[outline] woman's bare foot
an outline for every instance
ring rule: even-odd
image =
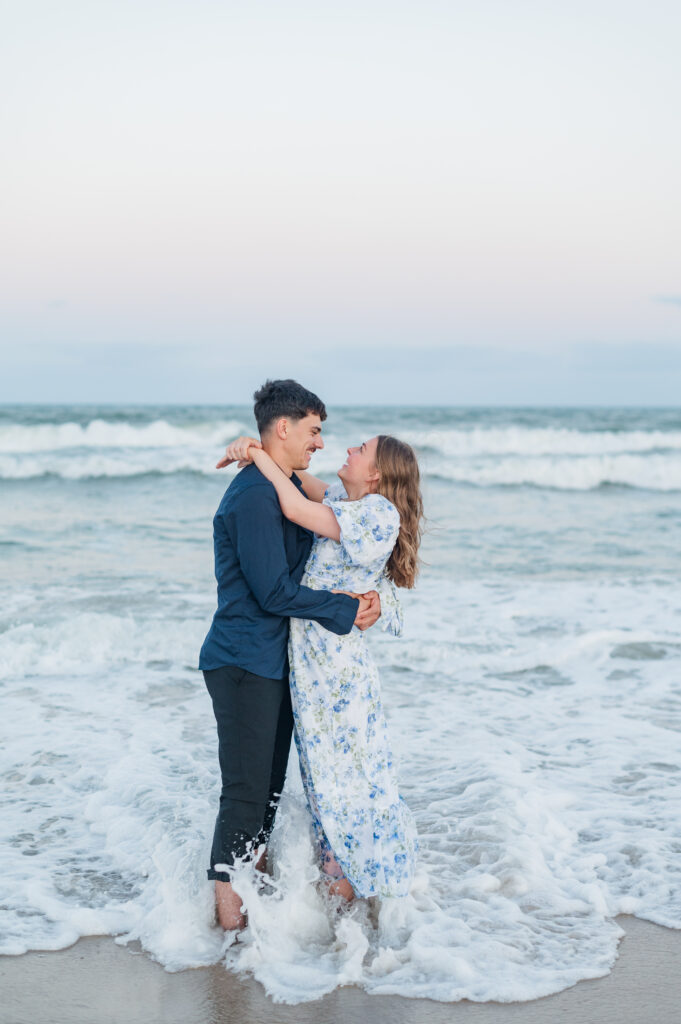
[[[218,922],[225,931],[242,930],[246,925],[246,917],[242,910],[242,899],[235,891],[230,883],[215,881],[216,907]]]
[[[346,878],[343,877],[336,880],[329,885],[329,893],[332,895],[337,895],[342,897],[347,903],[351,903],[355,898],[355,894],[349,882]]]
[[[265,848],[255,864],[255,870],[261,873],[266,874],[270,873],[268,869],[267,858],[267,848]]]

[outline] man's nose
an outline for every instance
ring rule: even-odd
[[[324,443],[323,438],[319,435],[317,435],[315,439],[315,447],[318,449],[323,449],[324,447]]]

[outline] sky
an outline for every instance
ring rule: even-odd
[[[681,386],[681,6],[676,2],[485,0],[346,0],[342,3],[208,0],[1,0],[0,13],[0,402],[244,402],[265,377],[294,376],[335,403],[574,404],[678,405]]]

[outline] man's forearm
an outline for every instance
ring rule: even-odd
[[[353,625],[360,606],[359,600],[346,594],[336,594],[322,590],[314,590],[303,585],[297,585],[288,577],[284,580],[279,580],[275,587],[266,592],[253,590],[263,610],[279,616],[313,620],[332,632],[341,635],[349,633]]]

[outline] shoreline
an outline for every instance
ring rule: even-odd
[[[373,1024],[550,1024],[643,1024],[653,1018],[657,1024],[675,1023],[681,1004],[681,930],[669,929],[628,915],[615,918],[625,932],[618,948],[618,957],[610,973],[603,978],[582,981],[562,992],[533,1001],[505,1003],[443,1002],[386,995],[369,995],[357,987],[341,987],[320,1000],[292,1005],[272,1002],[258,981],[228,972],[222,964],[170,973],[142,952],[116,944],[112,937],[84,937],[68,949],[0,957],[0,983],[3,993],[0,1024],[156,1024],[355,1024],[364,1023],[370,1011]]]

